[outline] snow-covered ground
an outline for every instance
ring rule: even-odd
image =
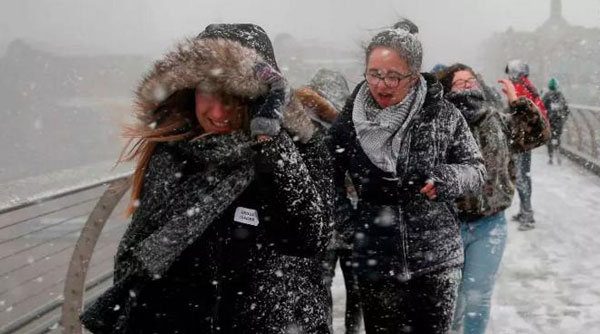
[[[488,332],[496,334],[503,333],[567,333],[571,334],[586,333],[600,333],[600,178],[565,159],[562,166],[547,164],[546,148],[534,151],[532,166],[533,192],[532,200],[538,228],[525,232],[518,232],[516,223],[509,224],[509,240],[496,289],[492,312],[492,318]],[[509,211],[511,216],[518,210],[518,195]]]
[[[532,200],[538,227],[534,230],[523,232],[517,230],[517,224],[510,221],[508,242],[495,290],[491,319],[487,330],[487,334],[564,334],[600,333],[600,178],[564,158],[562,165],[547,165],[546,147],[534,150],[532,165],[533,193]],[[344,333],[343,319],[345,296],[342,277],[339,268],[334,281],[334,329],[336,334]],[[513,205],[508,211],[508,218],[518,211],[518,196],[516,196]]]

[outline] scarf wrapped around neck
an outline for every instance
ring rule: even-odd
[[[467,90],[446,93],[446,99],[458,108],[461,112],[463,116],[469,124],[473,124],[482,118],[489,110],[488,106],[486,103],[484,93],[478,89],[473,89]]]
[[[136,295],[142,292],[151,280],[158,279],[164,275],[183,251],[201,237],[206,230],[216,219],[245,190],[255,177],[253,141],[246,135],[240,132],[234,132],[230,134],[206,137],[196,140],[174,143],[176,149],[195,162],[199,167],[199,171],[188,176],[192,182],[191,188],[177,189],[168,196],[180,199],[181,203],[166,206],[161,202],[146,208],[150,211],[150,220],[165,222],[151,233],[131,241],[126,257],[121,260],[120,272],[115,272],[115,283],[91,304],[81,316],[81,320],[87,329],[96,333],[116,333],[126,331],[129,317],[136,302]],[[188,208],[184,199],[191,196],[197,199],[196,204]]]
[[[189,156],[202,166],[203,170],[192,176],[196,178],[194,185],[195,197],[200,200],[193,206],[189,208],[184,212],[173,212],[166,210],[165,224],[142,241],[136,248],[134,255],[144,267],[144,271],[152,277],[161,277],[186,248],[195,242],[222,212],[226,210],[254,179],[255,173],[253,158],[255,153],[252,148],[256,143],[251,141],[249,137],[241,132],[234,132],[230,134],[212,136],[189,142],[181,142],[178,147],[185,155]],[[194,219],[184,219],[191,216],[197,217]]]
[[[385,172],[396,174],[397,162],[401,145],[412,119],[421,109],[424,104],[427,88],[425,79],[419,74],[419,80],[417,84],[400,103],[386,108],[381,109],[370,93],[366,81],[360,88],[355,100],[352,114],[352,118],[360,145],[372,163]]]

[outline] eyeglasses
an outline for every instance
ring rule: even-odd
[[[377,85],[382,80],[386,86],[390,88],[395,88],[405,79],[413,76],[413,74],[408,74],[404,75],[398,74],[394,74],[385,76],[378,72],[370,72],[365,74],[365,78],[368,84],[373,86]]]
[[[472,78],[468,79],[460,79],[453,82],[452,83],[452,88],[459,88],[476,87],[478,86],[478,82],[476,78]]]

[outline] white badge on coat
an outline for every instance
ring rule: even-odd
[[[234,221],[245,224],[256,226],[259,224],[258,214],[256,210],[242,207],[237,207],[235,213],[234,217]]]

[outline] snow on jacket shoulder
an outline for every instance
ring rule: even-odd
[[[471,131],[480,149],[484,159],[487,172],[486,181],[480,190],[468,193],[460,197],[456,204],[459,210],[459,219],[464,222],[476,221],[483,217],[492,215],[507,208],[511,205],[515,189],[515,173],[511,154],[530,150],[543,144],[549,139],[550,133],[548,126],[537,106],[529,99],[522,97],[509,105],[510,109],[508,113],[490,106],[483,107],[490,108],[482,118],[470,124]]]
[[[321,281],[321,266],[315,255],[325,250],[331,237],[332,219],[331,204],[333,193],[329,155],[322,137],[315,134],[295,143],[285,130],[270,141],[256,145],[254,177],[228,207],[218,213],[197,239],[189,239],[185,229],[178,230],[178,226],[193,226],[200,218],[191,209],[198,208],[204,213],[204,198],[197,192],[200,187],[208,190],[205,177],[211,166],[197,162],[198,151],[193,142],[162,143],[157,146],[147,167],[139,206],[121,241],[115,261],[115,284],[82,314],[83,323],[95,333],[146,333],[155,332],[206,333],[221,332],[252,333],[283,333],[293,327],[304,333],[328,333],[327,292]],[[183,43],[174,51],[158,62],[141,83],[137,95],[142,119],[152,114],[159,105],[160,100],[178,90],[208,85],[231,94],[250,98],[265,95],[267,87],[255,78],[252,67],[263,59],[253,50],[234,41],[219,39],[193,39]],[[164,243],[179,243],[174,249],[184,249],[171,261],[160,262],[161,257],[174,258],[167,247],[139,247],[159,232],[175,238]],[[255,213],[259,224],[242,224],[236,216],[239,207]],[[156,259],[154,269],[163,275],[148,275],[140,261],[144,259]],[[301,104],[288,104],[283,114],[306,113]],[[213,194],[212,202],[219,202],[219,194]]]
[[[453,201],[465,192],[479,190],[486,175],[482,157],[463,116],[454,106],[443,99],[441,85],[431,76],[424,74],[427,84],[427,94],[423,108],[415,117],[410,125],[405,140],[409,148],[400,152],[397,178],[381,170],[371,163],[358,141],[352,118],[353,104],[357,89],[330,130],[330,151],[334,158],[334,175],[337,193],[336,212],[336,224],[352,224],[355,229],[354,249],[359,258],[364,256],[364,269],[377,271],[385,275],[393,274],[406,278],[446,268],[460,266],[463,262],[462,246]],[[398,223],[391,225],[395,232],[377,225],[376,220],[383,206],[401,207],[402,216]],[[358,192],[358,209],[353,211],[345,199],[344,176],[347,170]],[[435,180],[438,199],[431,201],[418,192],[428,177]]]

